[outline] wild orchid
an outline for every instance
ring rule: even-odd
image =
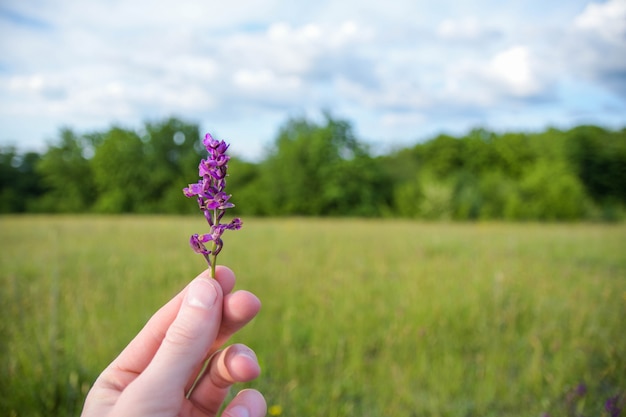
[[[223,246],[222,234],[227,230],[239,230],[242,226],[241,218],[235,218],[227,223],[220,223],[227,209],[234,207],[233,203],[229,202],[231,195],[225,193],[229,157],[226,153],[229,146],[226,142],[217,140],[207,133],[203,141],[205,147],[208,153],[208,159],[202,159],[199,165],[199,181],[184,188],[183,192],[186,197],[196,196],[199,208],[203,213],[210,227],[209,233],[203,234],[193,234],[190,238],[190,245],[194,251],[203,255],[211,271],[212,277],[215,277],[216,258]]]

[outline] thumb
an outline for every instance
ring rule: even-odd
[[[184,390],[186,384],[192,377],[216,338],[221,324],[223,294],[221,287],[217,281],[210,278],[198,277],[190,283],[177,316],[169,328],[161,345],[149,365],[141,376],[147,384],[158,391]]]

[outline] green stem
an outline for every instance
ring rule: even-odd
[[[203,367],[199,373],[196,377],[191,387],[185,396],[187,400],[190,398],[195,388],[202,378],[208,367],[209,366],[210,358],[203,363]],[[214,241],[210,257],[211,273],[211,277],[215,279],[216,277],[216,262],[217,256],[215,252],[217,248],[217,245]],[[218,213],[216,208],[213,214],[213,224],[217,226],[218,217],[217,219]]]
[[[200,381],[204,375],[208,368],[209,364],[211,358],[207,358],[204,362],[201,370],[196,377],[193,382],[192,385],[185,395],[185,398],[188,399],[190,398],[193,392]]]
[[[216,277],[216,263],[217,255],[214,255],[212,252],[211,257],[211,277],[215,279]],[[215,244],[213,244],[213,251],[211,252],[215,251],[217,245]]]
[[[216,264],[217,254],[215,254],[215,253],[217,246],[216,242],[213,242],[213,247],[211,253],[211,259],[212,257],[211,266],[211,277],[215,279],[216,277]],[[213,224],[217,226],[218,222],[218,209],[214,209],[213,212]]]

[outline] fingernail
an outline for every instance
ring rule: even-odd
[[[217,292],[213,282],[211,280],[202,278],[197,278],[190,283],[186,297],[186,301],[188,305],[201,308],[208,309],[212,308],[217,298]]]
[[[257,358],[254,352],[250,349],[244,349],[237,353],[237,355],[238,355],[250,358],[256,361],[257,359]]]
[[[238,405],[233,407],[230,411],[229,415],[233,417],[249,417],[250,415],[249,411],[248,411],[247,407],[240,405]]]

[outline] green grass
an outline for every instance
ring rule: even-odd
[[[426,224],[407,221],[375,220],[246,219],[243,230],[226,235],[220,262],[228,265],[238,274],[238,288],[254,291],[264,303],[260,315],[234,339],[256,349],[264,374],[250,385],[263,391],[270,405],[280,405],[283,416],[514,416],[567,415],[568,391],[584,382],[589,392],[575,405],[584,416],[602,416],[604,399],[626,391],[626,224]],[[0,415],[20,416],[78,415],[90,383],[144,324],[148,317],[203,268],[203,259],[187,248],[188,235],[206,228],[200,217],[96,217],[0,216]]]

